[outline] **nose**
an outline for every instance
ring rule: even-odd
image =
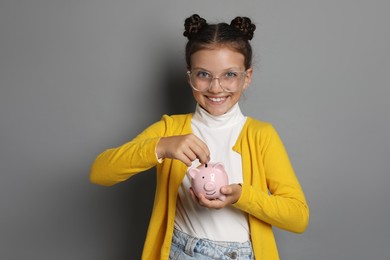
[[[220,79],[217,77],[215,77],[211,80],[209,88],[209,92],[216,93],[223,92],[223,91],[222,87],[220,83]]]
[[[214,182],[208,182],[204,184],[204,190],[207,191],[211,191],[215,189],[215,185]]]

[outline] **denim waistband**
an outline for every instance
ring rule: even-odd
[[[216,241],[205,239],[201,239],[187,234],[175,228],[173,234],[172,243],[181,248],[182,248],[185,253],[190,256],[194,256],[194,253],[199,253],[204,255],[213,259],[253,259],[253,253],[251,241],[247,241],[242,243],[238,242],[234,242]]]

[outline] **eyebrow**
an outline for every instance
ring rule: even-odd
[[[222,71],[222,72],[231,71],[244,71],[241,68],[237,67],[229,67],[231,68],[227,68],[223,70]],[[211,72],[210,70],[200,67],[195,67],[192,69],[197,70],[202,70],[207,72]]]

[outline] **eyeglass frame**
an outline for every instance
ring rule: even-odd
[[[189,79],[189,83],[192,89],[198,92],[206,92],[209,90],[210,90],[213,80],[218,79],[218,83],[221,89],[226,92],[231,93],[238,92],[238,89],[234,91],[230,91],[225,89],[222,85],[220,81],[220,79],[221,75],[215,76],[214,75],[210,73],[212,76],[212,78],[210,80],[209,87],[204,90],[200,90],[194,87],[194,86],[191,79],[191,75],[192,71],[191,70],[187,70],[187,75]],[[236,71],[232,70],[232,71],[227,70],[226,72],[229,72],[240,73],[241,75],[244,79],[247,74],[248,70],[242,71]],[[208,73],[210,72],[207,71],[203,71]],[[202,71],[201,69],[200,71]]]

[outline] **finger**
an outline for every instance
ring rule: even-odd
[[[194,135],[191,135],[192,141],[193,141],[193,145],[191,145],[191,148],[193,151],[197,156],[197,157],[201,162],[202,163],[207,163],[209,160],[210,156],[210,152],[206,143],[204,143],[201,139]]]
[[[199,147],[202,149],[202,153],[200,153],[204,156],[203,157],[199,156],[198,158],[200,159],[201,163],[205,163],[204,164],[209,162],[210,160],[210,151],[207,145],[202,141],[201,142],[202,145]]]
[[[191,162],[197,159],[197,155],[194,152],[190,147],[186,147],[188,148],[184,150],[183,153]]]
[[[181,152],[176,155],[175,158],[183,162],[184,163],[189,167],[191,166],[193,161],[195,161],[198,157],[190,150],[189,150],[185,152]]]
[[[227,199],[224,201],[228,204],[233,204],[237,202],[241,195],[241,186],[237,184],[232,184],[230,185],[229,185],[221,187],[220,192],[225,195]]]
[[[206,206],[207,204],[207,200],[203,194],[201,193],[199,193],[197,197],[197,199],[198,203],[202,206]]]
[[[191,166],[192,162],[197,158],[196,154],[192,151],[190,147],[184,147],[180,150],[176,152],[175,158],[179,159],[180,160],[188,166]]]
[[[219,209],[223,208],[226,204],[226,203],[218,199],[213,200],[209,200],[202,194],[201,193],[198,197],[199,204],[203,206],[208,208]]]
[[[193,200],[193,201],[198,203],[198,199],[195,194],[191,186],[189,190],[192,200]]]
[[[233,193],[233,190],[231,186],[229,185],[225,185],[227,186],[222,186],[220,190],[221,193],[225,195],[229,195]]]
[[[199,160],[202,164],[208,163],[210,159],[210,153],[207,147],[206,148],[202,147],[197,144],[195,144],[195,145],[191,147],[191,149],[193,153]]]
[[[188,158],[185,154],[182,153],[174,157],[177,159],[183,162],[186,166],[190,167],[192,164],[192,160]]]

